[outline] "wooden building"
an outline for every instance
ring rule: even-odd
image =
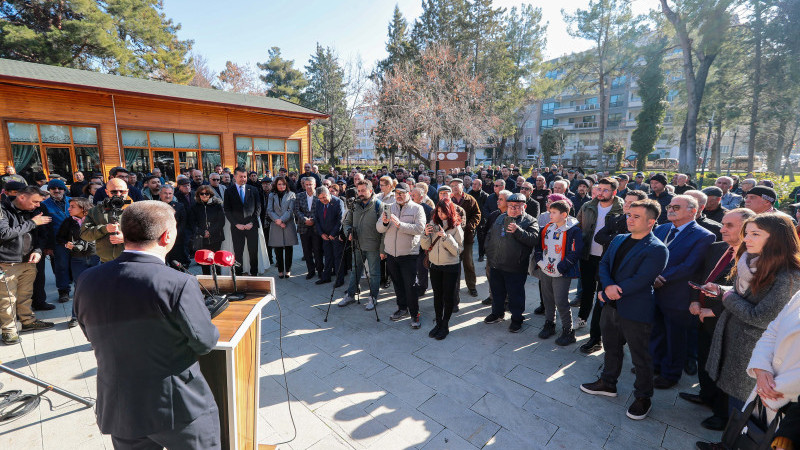
[[[0,173],[11,163],[22,176],[42,171],[49,175],[56,173],[71,181],[73,171],[99,172],[106,176],[111,167],[123,166],[132,171],[146,173],[158,166],[166,178],[173,181],[181,168],[197,167],[206,175],[218,164],[231,168],[242,166],[262,174],[269,168],[275,175],[281,167],[302,172],[303,163],[310,161],[310,120],[328,117],[321,113],[278,99],[106,74],[89,71],[0,59]]]

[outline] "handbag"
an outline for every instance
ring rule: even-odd
[[[204,248],[204,243],[206,240],[203,235],[197,235],[192,239],[191,246],[192,250],[195,251],[195,252]]]
[[[765,426],[766,420],[765,408],[760,397],[757,397],[745,407],[744,411],[734,411],[730,416],[722,438],[722,444],[727,448],[733,450],[766,450],[771,449],[771,444],[779,424],[783,416],[783,411],[779,410],[772,422]],[[763,418],[760,424],[755,422],[754,418]],[[753,418],[753,412],[757,412],[757,416]]]
[[[432,243],[428,250],[425,251],[425,255],[423,259],[423,265],[425,269],[429,269],[430,267],[430,263],[429,254],[430,252],[442,236],[437,236],[437,237]]]

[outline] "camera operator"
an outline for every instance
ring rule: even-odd
[[[135,187],[131,187],[128,185],[129,173],[124,167],[114,167],[109,172],[109,184],[112,179],[118,179],[126,183],[126,186],[129,186],[129,196],[132,201],[140,201],[145,199],[140,190]],[[107,184],[105,189],[98,189],[94,196],[94,204],[98,204],[111,195],[107,193]]]
[[[0,326],[2,330],[2,340],[4,344],[11,345],[19,342],[16,324],[16,315],[20,318],[23,332],[54,327],[53,323],[36,320],[31,306],[32,302],[33,284],[37,273],[36,265],[42,257],[42,252],[39,246],[41,234],[37,227],[51,223],[52,219],[41,213],[34,215],[33,211],[40,206],[43,199],[42,194],[37,186],[29,186],[19,190],[15,198],[2,200],[0,219],[0,268],[4,282],[0,290]]]
[[[110,261],[119,256],[124,249],[124,237],[118,222],[123,210],[131,203],[126,182],[118,178],[113,178],[107,184],[105,189],[107,198],[92,208],[83,223],[81,229],[81,239],[88,241],[95,242],[96,252],[102,263]]]

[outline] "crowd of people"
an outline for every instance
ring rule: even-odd
[[[60,302],[69,302],[73,282],[84,269],[116,259],[125,248],[119,216],[130,203],[151,199],[169,204],[174,210],[178,237],[166,261],[189,267],[193,249],[231,249],[242,265],[236,271],[257,276],[274,263],[279,280],[292,277],[293,248],[300,243],[307,279],[345,289],[338,306],[346,308],[362,298],[365,310],[375,310],[381,289],[393,289],[396,306],[391,321],[407,319],[414,330],[422,326],[420,300],[432,288],[434,325],[427,335],[440,341],[448,336],[451,316],[459,310],[462,272],[468,296],[478,297],[475,262],[484,264],[490,294],[481,303],[492,308],[483,322],[498,325],[510,312],[508,331],[516,333],[524,329],[527,277],[537,277],[540,305],[531,312],[546,319],[537,336],[565,347],[577,343],[575,331],[588,326],[589,338],[578,347],[586,355],[604,350],[601,378],[580,386],[583,393],[616,397],[625,344],[629,349],[635,374],[634,397],[626,416],[639,421],[650,413],[654,389],[672,389],[684,374],[699,376],[699,393],[680,392],[681,400],[708,406],[711,413],[700,425],[713,430],[724,430],[730,414],[758,396],[773,415],[780,409],[786,416],[776,438],[776,449],[800,445],[798,422],[800,307],[800,250],[796,218],[778,209],[779,199],[771,181],[722,176],[711,186],[699,190],[687,174],[585,174],[582,170],[553,166],[524,172],[515,165],[432,171],[425,168],[331,169],[325,174],[309,163],[300,174],[282,169],[274,176],[218,166],[207,176],[197,169],[184,169],[173,183],[158,170],[136,175],[119,166],[111,170],[105,184],[99,174],[75,173],[69,188],[61,178],[36,174],[33,180],[20,180],[10,167],[3,179],[2,218],[0,222],[0,265],[10,288],[1,296],[2,342],[18,343],[15,315],[21,319],[21,332],[54,326],[35,318],[33,310],[53,307],[43,300],[44,256],[50,256]],[[697,448],[724,448],[715,443],[700,443]],[[361,292],[362,274],[369,287]]]

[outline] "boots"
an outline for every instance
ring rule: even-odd
[[[441,326],[441,319],[436,318],[435,322],[435,326],[429,331],[428,336],[431,338],[435,338],[439,331]]]
[[[446,338],[449,333],[449,327],[447,322],[442,322],[439,327],[439,329],[435,337],[436,340],[442,340]]]
[[[561,334],[555,341],[556,344],[560,346],[565,346],[576,342],[575,333],[573,329],[564,327]]]
[[[554,322],[550,322],[549,320],[545,322],[544,326],[538,335],[539,339],[547,339],[554,335],[555,333],[555,326]]]

